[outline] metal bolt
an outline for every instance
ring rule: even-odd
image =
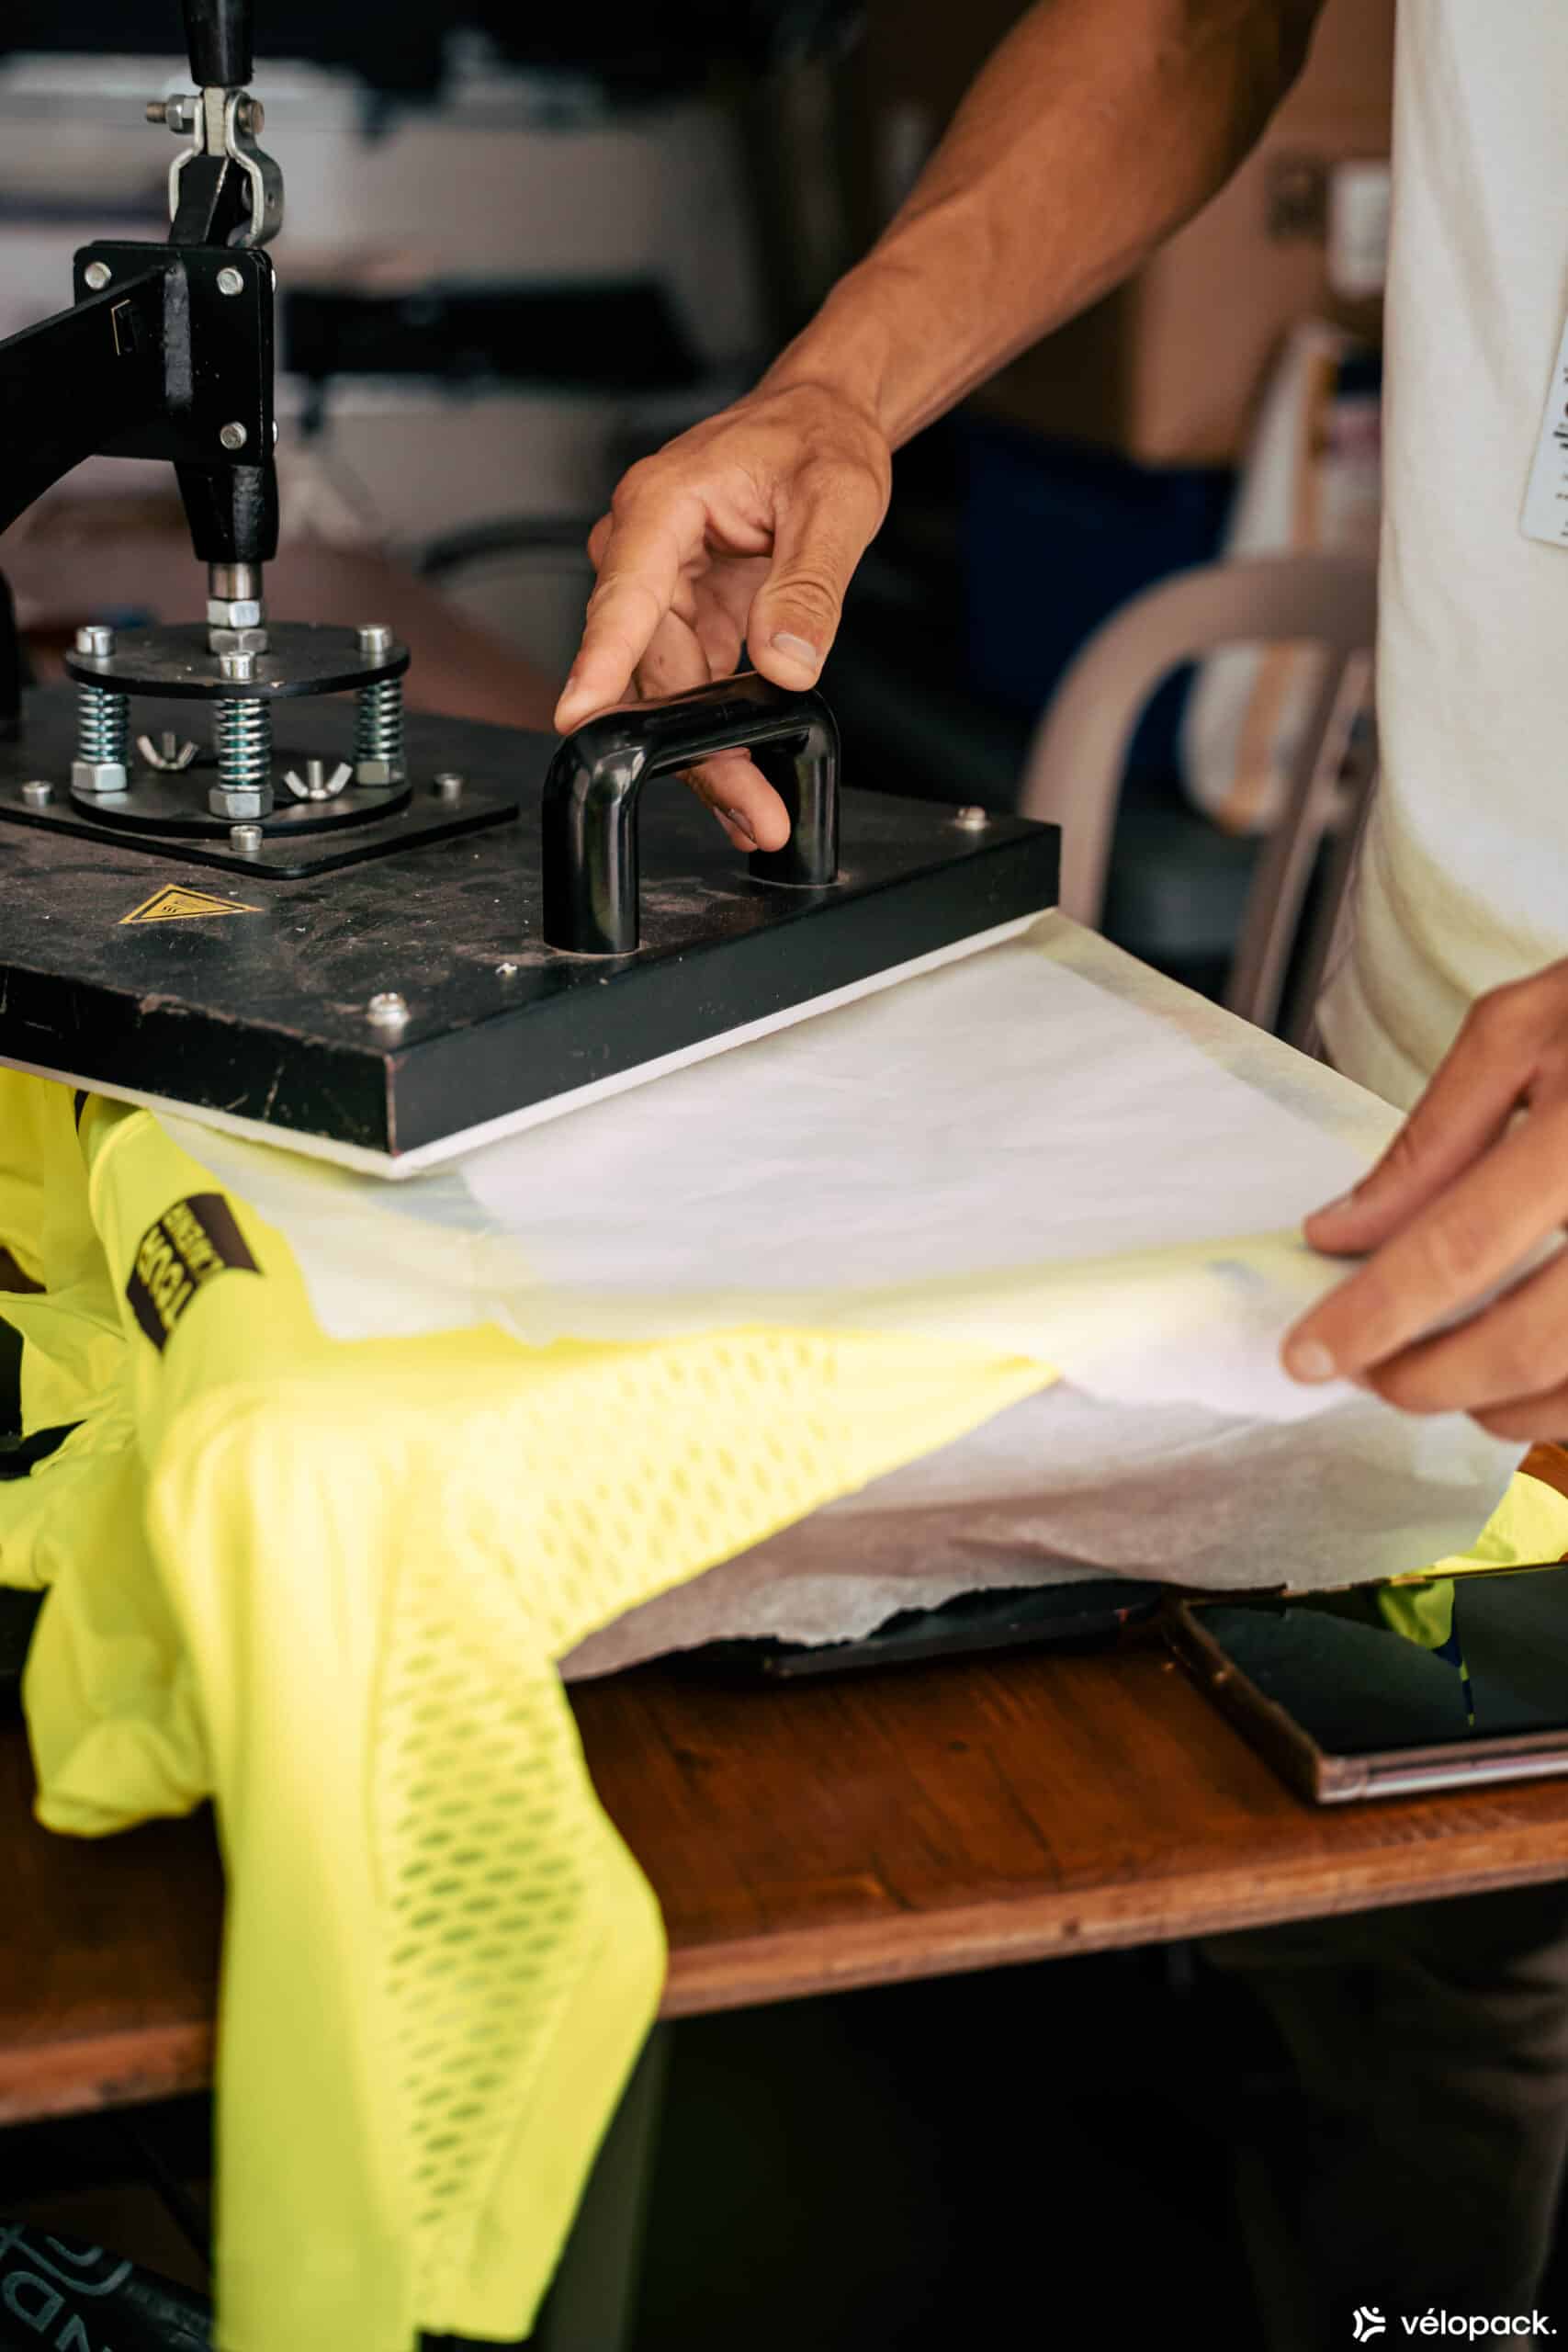
[[[217,275],[216,285],[220,295],[231,297],[239,295],[243,291],[245,283],[243,276],[238,269],[231,266],[223,266]]]
[[[262,849],[264,836],[261,825],[253,823],[236,823],[231,825],[229,837],[233,849],[244,854],[255,854]]]
[[[86,266],[84,272],[84,282],[91,291],[99,291],[106,288],[111,280],[112,272],[108,265],[101,260],[95,260]]]
[[[114,653],[116,641],[114,628],[99,625],[91,625],[79,628],[75,639],[75,649],[78,653],[99,658],[107,658]]]
[[[220,673],[223,679],[238,682],[253,681],[255,675],[256,655],[248,650],[220,653],[218,658]]]
[[[959,808],[955,812],[952,820],[955,828],[965,831],[976,832],[987,829],[991,820],[988,811],[978,806],[970,805]]]
[[[447,772],[437,775],[434,781],[433,789],[435,796],[442,800],[449,803],[457,801],[463,793],[465,779],[460,774]]]
[[[262,101],[253,96],[246,96],[241,100],[236,109],[236,120],[240,129],[253,135],[258,135],[265,130],[265,111]]]
[[[222,447],[227,450],[232,452],[240,450],[246,445],[248,435],[244,424],[236,421],[228,423],[222,426],[219,436]]]
[[[365,625],[356,629],[359,652],[367,657],[382,656],[390,651],[394,641],[393,632],[390,628],[381,625]]]
[[[176,134],[183,134],[194,129],[197,111],[197,101],[193,96],[186,94],[148,102],[146,108],[146,119],[150,123],[164,125]]]
[[[20,790],[25,804],[32,808],[43,808],[50,803],[53,796],[53,784],[44,780],[30,780],[23,783]]]
[[[375,1025],[391,1027],[400,1026],[407,1022],[409,1009],[403,997],[396,991],[380,991],[371,996],[367,1008],[367,1017]]]
[[[515,977],[519,969],[518,964],[512,961],[503,961],[495,967],[497,976],[505,978]]]

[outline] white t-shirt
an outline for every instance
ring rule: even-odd
[[[1352,916],[1319,1013],[1325,1044],[1335,1064],[1402,1108],[1410,1105],[1450,1044],[1472,998],[1568,955],[1568,552],[1525,537],[1520,511],[1568,301],[1568,0],[1403,0],[1399,23],[1385,418],[1386,470],[1378,690],[1383,774],[1352,895]]]

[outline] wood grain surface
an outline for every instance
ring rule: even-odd
[[[677,2015],[1542,1880],[1568,1873],[1568,1780],[1315,1812],[1292,1795],[1146,1636],[1111,1655],[1019,1654],[777,1688],[728,1683],[664,1664],[577,1690],[586,1752],[603,1797],[660,1894],[671,1940],[666,2013]],[[200,2086],[209,2079],[221,1889],[214,1842],[206,1818],[86,1844],[48,1835],[30,1819],[30,1767],[21,1727],[0,1731],[0,2121],[118,2105]]]

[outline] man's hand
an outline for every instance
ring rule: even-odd
[[[683,435],[626,474],[588,545],[598,576],[582,642],[556,712],[563,732],[636,691],[649,696],[689,689],[735,671],[744,647],[757,671],[787,689],[813,686],[836,634],[848,579],[886,512],[892,462],[887,441],[870,416],[823,386],[803,383],[758,392]],[[789,821],[782,801],[744,752],[706,762],[690,779],[739,848],[779,848],[788,840]]]
[[[837,628],[845,587],[886,508],[892,452],[1034,340],[1104,294],[1215,192],[1256,140],[1299,68],[1321,0],[1040,0],[1024,11],[974,86],[906,203],[867,256],[844,277],[753,395],[632,469],[589,543],[599,578],[584,640],[556,715],[566,730],[627,695],[687,690],[733,671],[744,646],[759,672],[788,689],[814,685]],[[779,848],[788,837],[783,805],[743,753],[706,763],[692,779],[739,847]]]
[[[1568,961],[1480,999],[1417,1108],[1375,1170],[1348,1195],[1307,1220],[1305,1238],[1329,1254],[1367,1254],[1367,1262],[1298,1325],[1284,1344],[1285,1369],[1303,1380],[1353,1377],[1404,1410],[1426,1413],[1461,1408],[1496,1435],[1524,1441],[1568,1436],[1568,1252],[1562,1252],[1458,1327],[1422,1340],[1436,1323],[1469,1309],[1568,1221]]]

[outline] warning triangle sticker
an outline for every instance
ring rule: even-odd
[[[262,908],[175,886],[165,886],[119,920],[120,925],[157,922],[168,921],[262,912]]]

